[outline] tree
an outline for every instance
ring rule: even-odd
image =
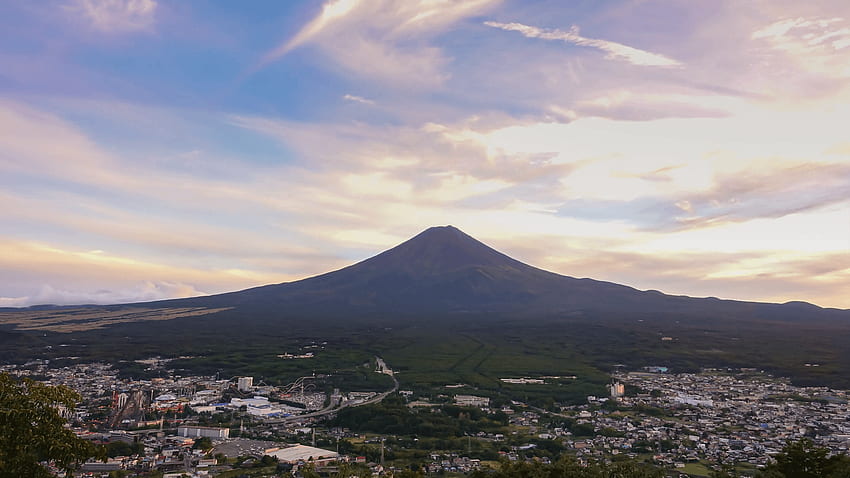
[[[767,466],[758,476],[766,478],[840,478],[850,477],[850,459],[844,454],[829,456],[829,449],[818,446],[807,437],[795,442],[789,442],[780,453],[773,457],[775,461]]]
[[[213,447],[212,440],[208,437],[202,437],[195,440],[193,445],[193,449],[199,449],[205,452],[210,451]]]
[[[3,372],[0,376],[0,458],[0,478],[15,478],[23,476],[37,478],[53,476],[43,464],[49,462],[70,476],[77,464],[91,458],[105,458],[105,452],[102,447],[97,447],[88,441],[79,438],[63,425],[67,422],[60,414],[60,407],[70,410],[74,408],[81,397],[69,388],[62,386],[50,386],[27,378],[17,379]]]
[[[568,456],[562,456],[559,460],[551,464],[545,464],[540,462],[506,461],[501,461],[498,470],[476,470],[470,475],[474,478],[661,478],[664,474],[662,469],[630,461],[608,464],[593,461],[583,465],[573,458]]]

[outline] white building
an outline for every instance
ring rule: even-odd
[[[253,377],[238,377],[238,390],[242,392],[246,392],[250,391],[253,387]]]
[[[223,439],[229,438],[229,428],[219,428],[195,426],[181,426],[178,427],[178,435],[184,437],[205,437]]]
[[[456,404],[460,406],[480,407],[489,407],[490,399],[486,397],[482,397],[470,395],[456,395],[454,398]]]
[[[304,445],[295,445],[290,447],[266,450],[265,454],[275,457],[282,463],[296,463],[300,461],[311,461],[317,464],[324,463],[335,460],[339,457],[339,454],[333,451],[316,448]]]
[[[245,405],[247,413],[256,416],[266,417],[274,415],[289,414],[301,412],[303,410],[270,402],[267,397],[255,396],[252,398],[243,399],[239,398],[232,398],[229,407],[237,409]]]
[[[678,403],[700,407],[713,407],[714,403],[712,399],[704,399],[704,398],[695,396],[682,394],[681,393],[672,399],[677,403]]]

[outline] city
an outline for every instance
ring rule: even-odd
[[[375,434],[355,427],[334,426],[333,419],[344,408],[375,404],[392,394],[416,414],[434,414],[452,406],[504,420],[495,427],[443,442],[454,448],[425,450],[417,454],[416,468],[427,474],[466,473],[494,466],[500,460],[549,462],[562,453],[576,457],[580,463],[629,459],[648,463],[671,472],[703,477],[725,465],[747,476],[766,465],[787,443],[807,438],[837,454],[847,452],[850,445],[850,406],[847,391],[820,387],[798,387],[754,369],[707,369],[699,374],[671,374],[663,367],[648,367],[642,371],[615,373],[607,397],[588,396],[585,405],[556,405],[543,409],[515,400],[496,406],[489,398],[453,392],[462,384],[452,384],[422,394],[396,387],[383,393],[334,390],[333,394],[311,391],[309,376],[283,387],[255,384],[251,377],[220,378],[176,375],[164,359],[154,358],[142,361],[149,369],[162,371],[166,377],[147,380],[122,379],[110,365],[93,363],[55,368],[44,361],[0,367],[0,372],[36,377],[48,384],[67,386],[81,394],[83,401],[75,410],[62,410],[77,436],[108,447],[109,461],[84,463],[78,476],[99,476],[118,471],[142,475],[159,472],[164,476],[216,476],[235,469],[273,463],[288,473],[298,473],[306,467],[327,474],[345,463],[365,467],[375,476],[410,468],[411,460],[392,460],[406,449],[417,449],[417,436]],[[394,374],[388,365],[376,356],[375,373]],[[529,387],[545,383],[546,378],[517,380]]]

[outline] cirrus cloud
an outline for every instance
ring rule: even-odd
[[[559,40],[579,46],[591,47],[605,52],[608,59],[624,60],[635,65],[644,66],[667,67],[682,67],[681,63],[673,59],[660,54],[650,52],[615,42],[599,39],[594,39],[581,36],[578,27],[574,25],[567,31],[555,29],[544,29],[519,23],[503,23],[491,21],[486,21],[485,25],[507,31],[515,31],[528,38],[537,38],[547,40]]]
[[[81,17],[95,30],[108,33],[120,33],[142,31],[147,30],[153,25],[158,4],[156,0],[75,0],[66,6],[66,10]]]

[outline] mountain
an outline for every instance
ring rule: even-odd
[[[409,240],[376,256],[340,270],[294,282],[265,286],[238,292],[207,297],[169,301],[171,305],[184,304],[208,307],[274,305],[290,312],[306,313],[310,315],[331,313],[408,314],[421,312],[436,313],[485,313],[514,311],[545,304],[554,311],[565,308],[572,309],[591,294],[626,296],[636,293],[634,289],[602,282],[569,278],[524,264],[485,245],[452,226],[430,228]]]
[[[588,316],[600,319],[637,318],[703,319],[718,320],[734,318],[784,320],[841,318],[850,319],[850,312],[825,309],[799,302],[782,305],[665,295],[657,291],[640,291],[630,287],[591,279],[580,279],[549,272],[518,261],[484,244],[452,226],[429,228],[406,242],[366,260],[336,271],[294,282],[271,285],[221,295],[157,302],[159,306],[230,307],[245,311],[261,311],[267,320],[277,317],[343,318],[357,316],[386,317],[473,315],[524,317]]]
[[[801,383],[850,387],[850,312],[798,302],[774,304],[676,296],[590,279],[564,276],[525,264],[497,251],[453,227],[432,227],[398,246],[349,267],[301,280],[211,296],[114,306],[0,312],[0,360],[31,358],[106,360],[121,364],[126,373],[143,373],[131,359],[159,356],[193,356],[174,365],[199,372],[255,375],[281,381],[316,372],[345,378],[355,390],[367,379],[357,367],[379,354],[401,371],[405,381],[426,386],[462,382],[493,390],[502,388],[501,376],[580,375],[601,388],[587,389],[581,384],[557,390],[581,398],[601,391],[613,363],[635,368],[658,363],[688,372],[704,367],[760,367]],[[313,361],[280,360],[281,353],[327,344]]]

